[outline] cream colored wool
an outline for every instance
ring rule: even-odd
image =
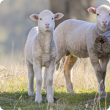
[[[94,47],[94,43],[96,38],[97,37],[101,34],[106,33],[104,32],[110,31],[110,7],[106,5],[101,5],[96,9],[92,7],[88,9],[88,11],[94,14],[96,14],[96,23],[92,23],[84,21],[71,19],[65,21],[58,25],[54,32],[54,36],[57,46],[58,50],[58,54],[56,60],[56,62],[59,62],[62,57],[67,54],[70,54],[74,56],[74,57],[85,58],[90,57],[91,62],[94,68],[96,74],[98,85],[98,89],[100,94],[105,94],[105,81],[106,69],[109,58],[108,54],[104,55],[101,56],[100,53],[98,53]],[[66,87],[69,93],[74,93],[73,86],[69,76],[71,76],[69,75],[67,76],[65,76],[66,83]],[[71,74],[68,71],[70,70],[66,70],[67,74]]]
[[[43,10],[39,15],[35,14],[33,14],[29,17],[32,17],[30,18],[36,21],[37,19],[38,21],[38,27],[35,27],[31,29],[28,35],[27,41],[25,47],[26,62],[28,69],[29,84],[28,93],[29,96],[34,95],[34,74],[36,78],[36,85],[37,89],[35,98],[35,102],[36,102],[40,103],[42,100],[41,90],[42,82],[42,75],[41,70],[44,65],[45,69],[45,88],[47,92],[47,98],[48,102],[52,103],[54,102],[53,93],[53,86],[52,88],[53,82],[53,75],[55,67],[56,62],[55,62],[57,54],[57,48],[56,44],[54,40],[53,33],[55,25],[55,21],[53,20],[57,20],[63,17],[63,14],[60,13],[54,14],[50,11],[48,10]]]

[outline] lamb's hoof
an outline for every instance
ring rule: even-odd
[[[47,101],[50,103],[54,103],[54,98],[52,97],[48,97],[47,95]]]
[[[34,94],[34,90],[32,90],[28,89],[28,94],[29,96],[33,96]]]
[[[68,92],[72,94],[75,94],[75,92],[72,88],[72,90],[67,89]]]
[[[35,98],[35,102],[41,103],[42,101],[42,95],[37,96],[36,94]]]
[[[105,89],[104,91],[100,91],[99,94],[101,96],[106,96],[106,94]]]

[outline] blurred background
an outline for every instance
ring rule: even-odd
[[[11,63],[12,64],[16,62],[20,62],[24,61],[24,48],[27,36],[30,29],[37,25],[37,22],[31,20],[29,16],[34,13],[40,14],[39,13],[43,10],[48,9],[52,11],[54,13],[60,12],[64,14],[65,15],[63,18],[63,19],[56,21],[56,26],[63,21],[70,18],[75,19],[83,20],[91,22],[95,22],[95,15],[91,14],[89,14],[87,10],[89,7],[93,7],[97,8],[100,5],[105,4],[110,5],[106,0],[4,0],[0,5],[0,65],[4,65],[5,66]]]

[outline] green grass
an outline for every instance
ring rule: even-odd
[[[75,94],[75,95],[67,93],[66,90],[62,92],[63,91],[58,90],[54,90],[55,103],[51,104],[48,104],[47,100],[46,102],[46,94],[44,90],[42,90],[42,93],[43,99],[41,104],[35,103],[34,100],[35,96],[28,96],[27,91],[10,92],[6,92],[0,93],[0,106],[5,110],[19,110],[17,109],[22,110],[78,110],[82,109],[80,110],[88,109],[92,110],[94,107],[94,110],[96,110],[96,106],[97,108],[97,110],[99,110],[99,107],[103,110],[105,107],[106,106],[106,108],[108,108],[110,104],[110,96],[102,100],[98,101],[94,103],[95,102],[91,99],[95,99],[94,98],[96,94],[94,91],[92,94],[92,92],[88,94],[89,93],[83,93]],[[88,100],[91,100],[91,102],[88,102]],[[106,101],[106,105],[105,105],[105,101]],[[99,105],[100,103],[100,107]]]
[[[79,64],[74,68],[73,72],[72,72],[74,77],[72,78],[73,80],[74,89],[76,93],[77,94],[71,94],[66,91],[66,90],[63,72],[59,74],[55,73],[54,76],[53,86],[54,90],[54,98],[55,102],[53,104],[49,104],[46,100],[46,93],[44,89],[42,89],[42,97],[43,99],[41,104],[35,103],[35,95],[33,96],[28,96],[28,92],[27,94],[28,88],[28,79],[27,68],[24,66],[11,66],[11,67],[0,72],[0,105],[2,109],[7,110],[107,110],[108,107],[109,109],[110,103],[110,70],[108,70],[106,80],[106,91],[108,95],[106,98],[102,98],[101,100],[94,101],[95,98],[98,97],[97,83],[96,78],[94,73],[93,75],[93,71],[90,66],[84,70],[82,66]],[[36,88],[35,86],[35,90],[36,92]]]

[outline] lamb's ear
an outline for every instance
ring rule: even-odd
[[[93,7],[91,7],[87,9],[88,11],[89,12],[93,14],[96,14],[96,9]]]
[[[37,21],[38,19],[38,15],[36,14],[32,14],[30,17],[32,20]]]
[[[55,15],[55,20],[58,20],[60,19],[65,15],[61,13],[57,13],[53,15]]]

